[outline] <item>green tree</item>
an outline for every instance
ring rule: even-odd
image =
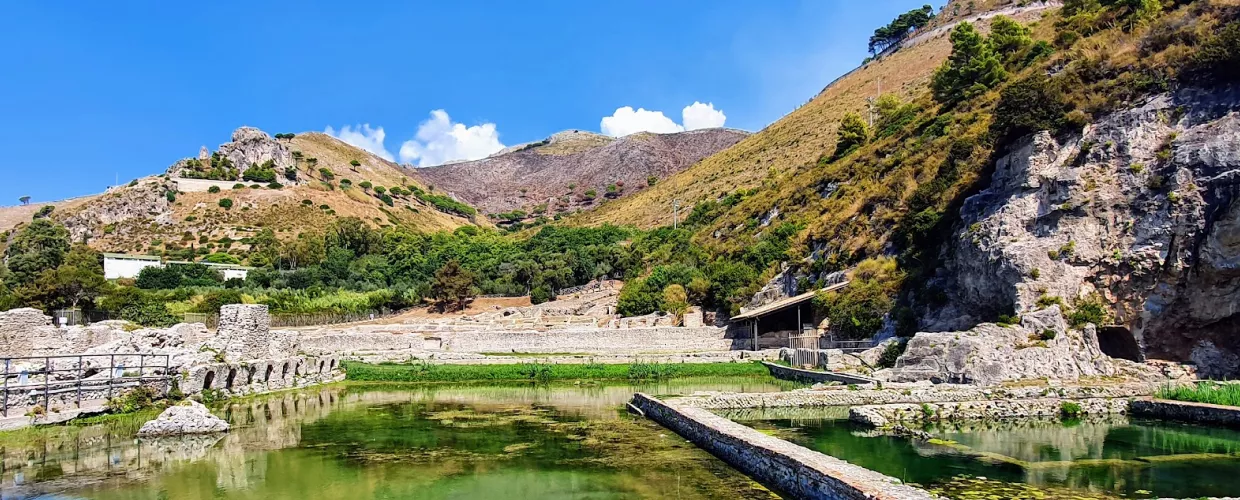
[[[63,264],[51,271],[43,274],[39,281],[38,288],[54,295],[55,300],[49,300],[44,303],[54,302],[76,308],[85,303],[90,303],[107,289],[108,283],[104,276],[101,254],[84,245],[79,244],[74,246],[65,257]]]
[[[991,26],[990,42],[997,54],[1010,63],[1022,52],[1033,44],[1030,29],[1025,26],[1006,16],[999,15],[993,18]]]
[[[837,133],[837,143],[834,158],[840,158],[845,156],[868,142],[870,137],[870,131],[868,126],[858,113],[846,113],[839,126]]]
[[[475,283],[476,275],[472,272],[461,267],[460,262],[454,259],[444,264],[435,274],[431,286],[431,296],[438,301],[439,308],[444,311],[452,309],[459,310],[464,310],[469,300],[476,295]]]
[[[217,252],[210,254],[203,258],[204,262],[219,264],[240,264],[240,260],[236,257],[230,254],[221,252]]]
[[[950,37],[953,47],[950,57],[935,72],[931,81],[931,86],[935,99],[944,104],[954,104],[960,101],[983,93],[1001,83],[1007,76],[1000,59],[989,40],[982,36],[971,23],[961,22],[953,30]]]
[[[5,252],[6,262],[9,272],[10,286],[14,288],[20,285],[32,283],[42,271],[54,269],[61,265],[70,248],[68,231],[61,225],[45,218],[40,218],[34,220],[15,235],[11,240]]]
[[[661,308],[666,312],[672,315],[675,319],[676,324],[679,324],[681,318],[687,311],[689,306],[687,293],[684,287],[678,284],[671,284],[664,288],[662,293]]]
[[[218,201],[218,206],[219,206],[227,210],[233,206],[233,201],[229,198],[223,198]]]
[[[28,205],[32,197],[28,196],[23,196],[19,198],[19,202],[23,205]]]

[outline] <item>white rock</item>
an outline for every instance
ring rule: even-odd
[[[191,400],[187,400],[167,409],[156,418],[143,424],[138,433],[139,436],[165,436],[189,434],[204,434],[222,432],[227,432],[230,427],[228,423],[212,414],[205,406]]]

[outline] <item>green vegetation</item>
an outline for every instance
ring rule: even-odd
[[[1077,419],[1084,415],[1083,409],[1078,402],[1064,401],[1060,405],[1060,414],[1063,419]]]
[[[240,171],[229,158],[223,156],[216,152],[211,155],[208,163],[204,164],[201,160],[195,159],[186,160],[186,164],[180,175],[186,178],[232,181],[238,180],[240,175]]]
[[[208,193],[215,194],[220,192],[222,190],[217,186],[210,186],[208,189]]]
[[[948,60],[935,72],[931,81],[931,86],[935,99],[942,103],[950,105],[981,95],[998,85],[1008,77],[1007,73],[991,39],[982,36],[970,23],[962,22],[955,27],[950,35],[953,48]]]
[[[218,206],[223,208],[226,210],[230,209],[234,204],[232,199],[228,198],[223,198],[218,201]]]
[[[837,133],[838,137],[837,143],[835,151],[836,158],[844,156],[863,146],[869,142],[870,132],[868,127],[860,115],[853,113],[849,113],[844,116]]]
[[[912,31],[925,27],[934,17],[933,8],[927,4],[918,9],[914,9],[900,15],[886,26],[876,29],[869,40],[869,51],[873,54],[881,52],[887,48],[900,42]]]
[[[1165,399],[1240,407],[1240,384],[1231,383],[1199,382],[1194,385],[1169,386],[1161,388],[1156,395],[1159,398]]]
[[[342,363],[349,381],[412,382],[520,381],[545,382],[555,380],[659,380],[683,377],[759,376],[769,376],[768,370],[759,363],[687,363],[673,364],[651,363],[613,364],[590,363],[584,364],[550,364],[532,363],[477,365],[460,365],[423,363],[405,364],[369,364],[347,361]]]

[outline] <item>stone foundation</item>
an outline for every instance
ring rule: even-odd
[[[1149,396],[1157,391],[1158,384],[1131,383],[1101,386],[982,388],[973,386],[921,385],[886,384],[880,389],[864,389],[853,390],[840,386],[769,393],[729,393],[681,398],[676,401],[697,407],[714,410],[751,408],[851,406],[885,404],[983,401],[994,400],[1055,398],[1061,399],[1130,398]]]
[[[849,385],[869,385],[876,384],[876,380],[856,375],[812,370],[801,369],[768,362],[763,362],[773,376],[780,379],[812,383],[839,383]]]
[[[301,338],[303,350],[312,353],[339,353],[387,351],[415,351],[469,353],[636,353],[726,351],[736,348],[737,339],[728,338],[725,329],[712,327],[687,328],[674,327],[616,329],[572,329],[541,331],[492,330],[480,328],[472,330],[426,332],[399,325],[389,325],[380,327],[364,327],[319,335],[308,334]]]
[[[1021,418],[1061,419],[1063,404],[1069,402],[1079,405],[1082,415],[1124,414],[1128,412],[1129,400],[1121,398],[1111,399],[1099,398],[1072,400],[1047,398],[1043,399],[1008,400],[986,400],[980,401],[874,405],[855,406],[849,409],[849,420],[876,427],[883,427],[896,423],[920,423],[949,420],[991,420]]]
[[[300,356],[280,359],[266,359],[198,365],[183,373],[177,382],[185,394],[195,394],[207,389],[226,392],[231,395],[253,394],[342,380],[344,375],[337,357]]]
[[[902,484],[899,480],[761,433],[700,408],[684,407],[667,403],[638,392],[629,404],[646,416],[698,445],[754,479],[796,498],[817,499],[931,499],[936,497],[923,490]]]

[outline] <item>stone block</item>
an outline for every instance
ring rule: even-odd
[[[218,335],[224,342],[226,360],[237,361],[264,358],[269,356],[271,339],[270,320],[267,305],[243,304],[232,304],[221,307],[218,331]]]

